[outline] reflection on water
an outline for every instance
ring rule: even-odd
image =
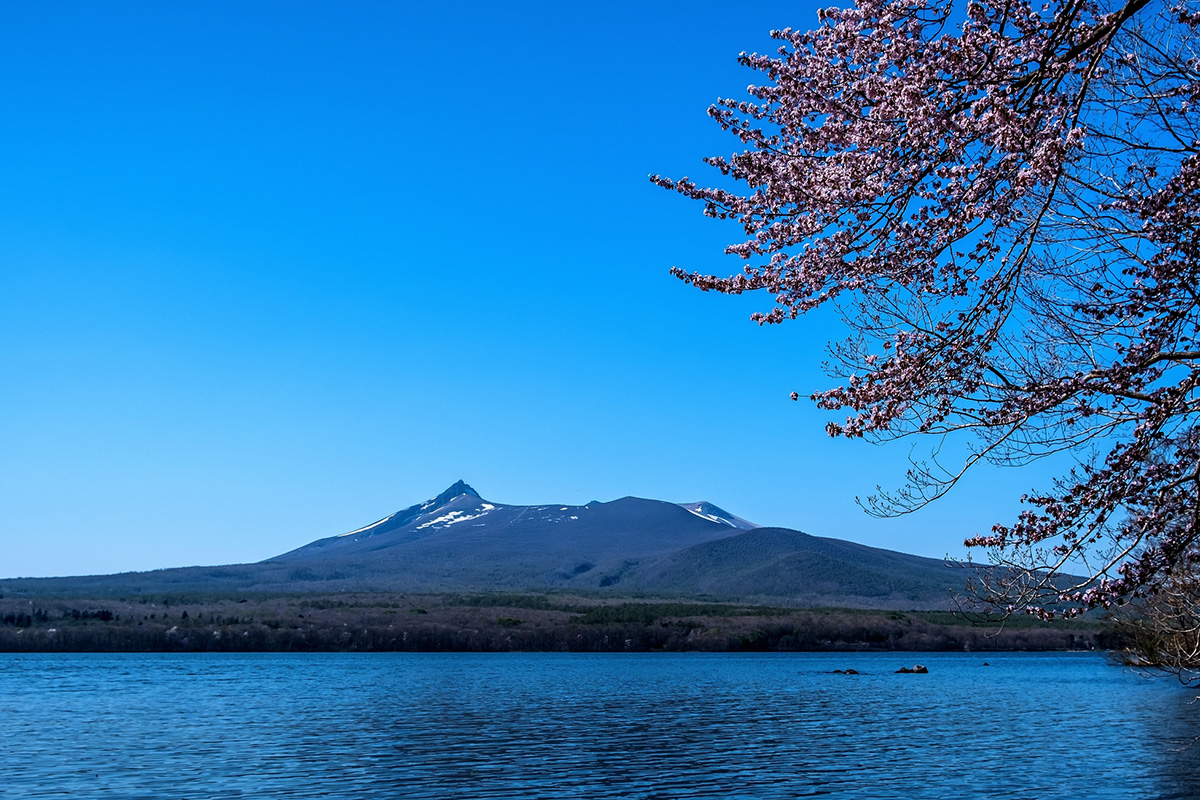
[[[607,654],[308,654],[0,655],[0,799],[58,796],[200,800],[207,798],[800,798],[1200,798],[1200,743],[1200,705],[1187,704],[1195,692],[1108,666],[1095,654],[921,654],[929,675],[895,675],[894,670],[915,660],[911,654]],[[849,667],[863,675],[829,674]]]

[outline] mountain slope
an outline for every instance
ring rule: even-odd
[[[966,576],[963,570],[940,561],[829,538],[816,537],[793,530],[777,528],[757,528],[737,535],[683,549],[631,572],[626,579],[627,588],[644,587],[662,593],[692,596],[786,598],[795,605],[819,605],[836,596],[840,604],[871,608],[933,608],[947,606],[952,588],[961,588]]]

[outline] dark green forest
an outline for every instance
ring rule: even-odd
[[[620,651],[957,651],[1106,649],[1119,646],[1109,626],[1097,620],[1047,624],[1023,617],[1001,621],[972,619],[950,612],[786,608],[716,603],[640,600],[528,594],[424,595],[393,593],[227,596],[187,594],[106,599],[0,596],[0,652],[505,651],[615,652]]]

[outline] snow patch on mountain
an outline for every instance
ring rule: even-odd
[[[456,510],[416,526],[416,529],[419,530],[435,526],[442,527],[447,527],[451,525],[481,517],[488,513],[486,510],[476,514],[468,514],[465,512]]]
[[[730,520],[711,514],[705,514],[698,510],[697,509],[687,508],[689,512],[703,519],[723,524],[732,526],[732,522]]]
[[[692,503],[679,503],[678,506],[703,519],[735,528],[745,530],[749,530],[761,527],[755,524],[730,513],[706,501],[700,501]]]
[[[394,517],[396,515],[389,515],[389,516],[361,528],[341,534],[336,535],[339,538],[349,536],[359,533],[365,532],[381,525]]]

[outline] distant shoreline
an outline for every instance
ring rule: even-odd
[[[740,652],[830,652],[1047,651],[1102,650],[1120,646],[1108,625],[1097,620],[1047,624],[1025,617],[984,624],[950,612],[843,609],[796,609],[771,606],[658,599],[593,599],[534,594],[438,594],[366,593],[362,594],[263,596],[166,595],[124,598],[0,597],[0,652],[537,652],[642,652],[665,651]]]

